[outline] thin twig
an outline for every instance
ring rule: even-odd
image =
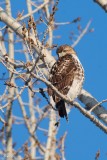
[[[37,7],[39,8],[37,8],[30,13],[27,14],[20,18],[20,20],[22,20],[37,12],[41,9],[47,4],[49,3],[49,0],[47,0],[47,1],[39,6]]]
[[[92,107],[89,111],[90,113],[96,108],[100,105],[105,102],[107,102],[107,99],[103,100]]]
[[[90,20],[87,24],[86,26],[82,31],[78,37],[71,46],[74,48],[79,42],[82,38],[87,32],[89,28],[89,27],[91,24],[92,20]]]
[[[62,156],[62,160],[65,160],[65,139],[67,135],[67,132],[65,132],[62,138],[62,143],[61,150]]]

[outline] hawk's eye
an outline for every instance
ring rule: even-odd
[[[63,52],[67,52],[69,50],[65,49],[64,48]]]

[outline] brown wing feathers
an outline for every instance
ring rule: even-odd
[[[51,70],[51,76],[49,80],[58,90],[59,91],[63,94],[66,95],[68,92],[70,88],[70,87],[72,84],[74,76],[74,73],[76,69],[76,67],[72,59],[72,56],[70,55],[66,55],[63,57],[59,58],[59,59],[54,65]],[[48,88],[48,94],[53,97],[53,99],[56,103],[56,108],[58,109],[59,113],[60,116],[63,117],[65,116],[67,119],[67,115],[64,101],[54,93],[54,91],[50,88]]]
[[[69,90],[69,86],[71,86],[73,81],[74,76],[74,72],[76,69],[76,67],[74,63],[73,62],[72,57],[71,55],[67,55],[65,56],[60,58],[55,64],[52,68],[51,71],[52,76],[51,76],[49,80],[58,90],[59,91],[63,94],[65,95],[67,94]],[[48,92],[51,97],[53,92],[54,91],[51,91],[51,94]],[[57,66],[56,68],[58,69],[55,69],[55,67],[56,65]],[[51,90],[50,88],[47,90]]]

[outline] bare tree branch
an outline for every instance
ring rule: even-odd
[[[105,11],[106,13],[107,11],[107,0],[94,0],[94,2],[95,2],[102,7]]]
[[[63,99],[66,100],[64,101],[72,105],[73,105],[77,108],[78,108],[81,113],[88,118],[97,126],[101,129],[106,133],[107,133],[107,127],[102,124],[99,120],[94,117],[96,116],[91,115],[89,111],[88,111],[82,107],[81,107],[79,103],[75,102],[71,102],[73,101],[71,100],[59,92],[50,82],[45,79],[42,78],[38,76],[33,73],[31,73],[32,76],[44,82],[45,83],[55,91],[55,93]]]
[[[0,19],[4,22],[10,27],[22,38],[23,38],[22,31],[22,26],[12,18],[7,15],[4,10],[0,7]],[[33,39],[34,39],[34,43],[33,47],[40,56],[41,56],[43,52],[44,57],[45,55],[44,59],[46,63],[47,63],[49,68],[51,68],[55,62],[55,60],[49,53],[47,49],[43,48],[42,53],[40,49],[40,48],[37,47],[37,44],[33,36],[32,34],[31,37]],[[82,93],[82,101],[85,105],[86,104],[85,101],[86,101],[90,102],[89,101],[88,97],[89,98],[85,92],[84,93],[83,95]],[[103,116],[106,112],[105,113],[105,108],[103,111],[102,107],[98,107],[97,106],[96,111],[100,110],[99,111],[101,110],[101,112],[99,113],[103,113]],[[107,122],[105,117],[107,116],[105,115],[103,118],[101,114],[100,119],[102,119],[106,124]],[[92,104],[94,103],[90,103],[90,107],[92,107],[98,103],[97,101],[96,103]],[[48,77],[48,75],[45,69],[43,71],[45,76]],[[93,102],[93,97],[90,96],[90,101]],[[41,45],[40,40],[39,42],[38,42],[41,47]],[[69,96],[70,98],[71,93]],[[94,112],[95,114],[97,113],[95,112]],[[99,118],[98,114],[97,115]]]
[[[55,124],[56,122],[56,115],[53,109],[52,111],[51,109],[50,114],[49,119],[50,117],[49,127],[48,138],[46,146],[46,151],[44,160],[51,159],[55,160],[54,156],[55,157],[56,140],[56,134],[57,132]],[[51,104],[53,102],[51,99]]]
[[[87,24],[85,28],[84,28],[80,34],[71,46],[74,48],[79,42],[82,38],[87,32],[91,24],[91,19]]]
[[[34,10],[20,18],[20,20],[22,20],[28,17],[37,12],[41,9],[47,4],[49,3],[49,0],[46,0],[44,3],[37,7],[38,8]],[[30,3],[30,1],[27,2]]]
[[[9,96],[8,102],[9,104],[6,111],[6,117],[7,115],[6,120],[7,124],[6,129],[6,148],[7,160],[11,160],[13,159],[13,155],[12,150],[13,150],[12,143],[12,105],[13,101],[12,100],[14,96],[14,88],[10,88],[12,89],[9,88],[9,91],[8,98]],[[8,51],[9,49],[9,57],[13,59],[14,59],[14,43],[13,45],[14,37],[13,32],[9,27],[8,30],[8,34],[9,46]],[[6,10],[7,14],[11,16],[11,4],[10,0],[5,0],[6,4]],[[13,84],[14,82],[14,80],[13,73],[9,72],[9,76],[12,78],[10,80]]]
[[[97,104],[100,103],[89,93],[85,90],[83,89],[81,92],[81,93],[78,98],[79,98],[80,101],[86,105],[86,109],[89,110],[92,108],[94,107],[92,106],[98,105],[97,108],[95,108],[92,112],[100,119],[107,125],[107,110],[100,104],[101,105]]]

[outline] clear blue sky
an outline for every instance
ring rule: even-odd
[[[80,24],[82,25],[83,29],[91,18],[92,22],[90,28],[94,28],[94,33],[89,33],[83,37],[83,38],[78,44],[75,48],[82,63],[84,67],[85,71],[85,79],[84,88],[92,94],[96,99],[100,101],[107,98],[107,14],[96,4],[91,0],[61,0],[58,7],[58,11],[56,13],[56,22],[62,22],[71,21],[78,17],[82,17]],[[67,135],[65,145],[65,152],[67,160],[94,160],[96,152],[100,149],[101,153],[99,160],[107,160],[107,135],[93,124],[90,120],[83,116],[77,109],[73,108],[69,115],[69,123],[62,119],[58,135],[58,137],[62,136],[65,131],[67,131]],[[57,39],[54,43],[59,45],[62,44],[71,44],[69,37],[70,32],[74,29],[76,33],[76,24],[72,24],[65,26],[60,26],[58,30],[53,34],[57,35],[61,35],[61,39]],[[13,128],[14,140],[16,142],[18,138],[18,144],[17,148],[25,141],[28,136],[26,130],[23,126],[18,126]],[[14,17],[16,17],[16,10],[22,11],[25,7],[25,0],[11,0],[13,9]],[[15,115],[20,115],[20,109],[16,108]],[[42,140],[44,141],[43,137],[40,135]],[[104,104],[106,108],[107,104]],[[45,123],[46,127],[47,129],[47,125]],[[25,11],[26,13],[26,8]]]

